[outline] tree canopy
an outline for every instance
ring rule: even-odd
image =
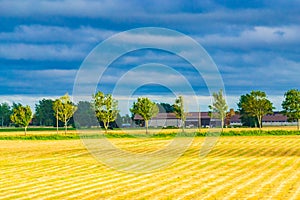
[[[300,129],[300,91],[296,89],[292,89],[288,91],[287,91],[284,96],[285,98],[283,102],[282,101],[282,106],[284,110],[284,114],[291,120],[297,120],[297,126],[299,131]]]
[[[213,104],[211,105],[209,105],[209,107],[212,111],[213,117],[216,117],[220,119],[221,121],[221,126],[223,132],[224,123],[224,120],[226,116],[226,114],[228,110],[228,106],[225,99],[223,95],[223,91],[221,90],[217,93],[213,93]]]
[[[246,94],[241,96],[238,103],[237,102],[238,110],[238,111],[240,115],[241,122],[243,126],[253,127],[257,126],[258,122],[257,123],[257,118],[255,116],[251,116],[248,114],[247,114],[245,110],[242,106],[243,104],[247,102],[250,97],[250,94]]]
[[[94,95],[93,96],[93,103],[96,114],[97,117],[99,121],[102,121],[106,132],[109,126],[109,123],[115,121],[119,112],[118,107],[118,101],[113,98],[111,94],[105,94],[99,91]]]
[[[146,134],[148,134],[148,121],[152,118],[156,116],[158,114],[159,110],[158,106],[148,98],[144,97],[141,97],[137,99],[137,102],[134,102],[132,107],[130,110],[133,114],[137,114],[141,116],[144,119],[145,123],[146,130]]]
[[[49,99],[41,99],[38,104],[35,105],[35,118],[38,124],[38,125],[45,126],[54,126],[55,122],[55,117],[53,107],[53,100]]]
[[[10,122],[10,116],[12,113],[11,107],[6,103],[2,103],[1,105],[0,103],[0,118],[1,122],[0,122],[2,127],[5,126],[9,126]]]
[[[77,109],[77,106],[76,106],[72,103],[68,94],[66,94],[53,102],[53,109],[56,117],[57,119],[57,128],[58,126],[58,120],[64,122],[65,130],[65,135],[67,131],[67,125],[69,121]]]
[[[25,136],[27,132],[27,128],[32,118],[32,112],[29,106],[23,106],[19,104],[17,107],[14,107],[12,112],[13,112],[11,116],[11,121],[18,125],[23,126],[25,130]]]
[[[264,115],[273,113],[273,104],[268,100],[265,92],[259,91],[253,91],[249,94],[247,94],[242,98],[244,98],[242,103],[241,101],[241,107],[245,113],[243,113],[249,116],[256,117],[257,119],[259,128],[263,127],[262,126],[262,119]]]
[[[173,113],[174,111],[174,107],[168,103],[157,103],[157,105],[159,109],[159,113]]]
[[[81,101],[77,104],[77,108],[78,108],[74,115],[74,116],[76,123],[76,128],[85,127],[99,126],[99,123],[95,116],[95,111],[94,111],[92,103],[91,103],[87,101]]]
[[[180,96],[175,100],[175,104],[173,106],[176,117],[180,119],[181,121],[181,125],[183,133],[184,132],[186,117],[186,113],[184,107],[184,101],[183,96]]]

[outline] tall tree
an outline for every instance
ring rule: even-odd
[[[249,98],[250,98],[250,94],[246,94],[241,96],[238,103],[237,102],[238,110],[238,111],[240,115],[241,122],[243,126],[253,127],[257,126],[258,123],[256,118],[255,116],[251,116],[247,113],[246,112],[242,106],[245,103],[247,103]]]
[[[212,111],[212,112],[215,116],[221,120],[221,127],[223,133],[224,123],[224,119],[225,119],[228,108],[228,106],[225,99],[223,95],[223,91],[221,90],[217,93],[213,93],[213,104],[211,105],[209,105],[209,107]]]
[[[66,135],[67,131],[67,125],[69,121],[77,109],[77,107],[72,103],[68,94],[66,93],[65,95],[54,101],[53,105],[53,109],[57,120],[57,132],[58,130],[58,120],[64,122],[65,132]]]
[[[129,110],[134,114],[132,115],[136,114],[140,115],[144,120],[145,122],[146,134],[148,134],[148,124],[149,120],[157,115],[159,111],[158,106],[148,98],[144,97],[141,97],[137,99],[137,102],[134,102],[132,108]]]
[[[273,113],[273,104],[268,100],[266,95],[265,92],[259,91],[252,91],[247,97],[246,101],[243,102],[241,106],[244,110],[247,115],[252,116],[257,118],[258,123],[260,130],[262,126],[262,119],[264,115]]]
[[[29,106],[23,106],[19,104],[17,107],[13,108],[13,112],[11,116],[11,121],[16,124],[24,127],[25,134],[25,136],[27,132],[27,128],[32,118],[32,112]]]
[[[35,116],[37,123],[41,126],[54,126],[55,124],[55,118],[54,114],[53,105],[54,101],[50,99],[41,99],[38,104],[35,105]]]
[[[173,106],[176,117],[180,119],[181,121],[182,132],[184,132],[186,117],[186,113],[184,107],[184,101],[183,96],[179,96],[175,101],[175,104]]]
[[[1,127],[5,126],[9,126],[10,120],[10,116],[12,113],[10,106],[6,103],[2,103],[1,105],[0,103],[0,113]]]
[[[17,103],[13,102],[13,104],[11,108],[12,108],[12,110],[15,108],[19,108],[17,107],[21,106],[23,105],[21,103]]]
[[[96,114],[97,117],[99,121],[102,121],[105,129],[105,131],[106,133],[109,126],[109,123],[115,121],[119,112],[118,107],[118,101],[113,98],[111,94],[105,94],[99,91],[94,95],[93,96],[93,103]]]
[[[81,101],[77,104],[77,108],[78,108],[74,115],[76,123],[75,126],[78,127],[84,127],[99,126],[99,124],[98,120],[94,117],[95,115],[95,111],[94,111],[92,103],[91,103],[87,101]]]
[[[288,115],[289,120],[297,120],[297,126],[299,131],[300,129],[300,91],[296,89],[292,89],[288,91],[284,94],[285,98],[283,102],[282,101],[282,106],[284,110],[284,113],[287,117]]]
[[[157,105],[159,109],[159,113],[173,113],[174,111],[174,107],[168,103],[161,103],[157,104]]]

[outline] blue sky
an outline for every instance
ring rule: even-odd
[[[92,0],[88,1],[78,0],[52,1],[30,0],[0,0],[0,102],[10,102],[15,101],[32,105],[42,98],[55,98],[67,92],[72,93],[74,83],[77,72],[85,58],[96,45],[113,35],[130,29],[144,27],[161,27],[176,30],[193,38],[203,46],[217,65],[224,81],[228,103],[232,107],[236,107],[239,96],[254,90],[264,90],[277,108],[281,110],[280,105],[285,91],[292,88],[300,88],[300,0],[278,0],[228,1],[224,0],[182,1],[177,0],[167,1],[100,1]],[[161,63],[173,67],[188,78],[202,103],[201,109],[205,110],[209,101],[207,97],[208,93],[203,80],[195,77],[195,71],[183,60],[167,52],[151,50],[136,51],[119,58],[113,63],[104,81],[99,84],[99,89],[105,92],[110,92],[117,78],[116,73],[124,73],[136,65],[151,62]],[[163,98],[171,103],[174,96],[165,88],[153,85],[146,87],[141,87],[137,93],[162,96],[168,94],[170,98]]]

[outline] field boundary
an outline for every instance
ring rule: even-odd
[[[206,137],[208,132],[207,131],[183,132],[185,133],[171,132],[164,132],[164,131],[147,135],[139,133],[137,134],[130,134],[119,131],[109,132],[107,134],[101,133],[96,133],[96,132],[85,135],[81,135],[73,131],[65,135],[61,132],[58,134],[53,132],[50,135],[48,131],[47,134],[36,134],[36,132],[31,132],[25,136],[26,135],[15,134],[17,135],[10,135],[11,132],[0,132],[0,140],[65,140],[85,138],[92,138],[90,139],[97,138],[167,138],[171,139],[175,137]],[[283,136],[300,135],[300,131],[292,130],[269,130],[271,131],[265,130],[247,130],[243,131],[237,130],[229,130],[231,131],[226,131],[221,134],[221,137],[228,136]]]

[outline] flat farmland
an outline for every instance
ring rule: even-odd
[[[195,138],[188,150],[175,162],[167,167],[151,173],[127,173],[114,170],[96,160],[85,148],[80,140],[48,140],[44,141],[8,140],[0,140],[0,153],[1,157],[0,164],[0,199],[300,199],[300,136],[244,136],[242,137],[220,137],[214,149],[204,158],[199,158],[199,152],[205,138]],[[146,152],[161,148],[171,141],[167,139],[155,138],[136,138],[114,138],[110,139],[114,145],[131,152]]]

